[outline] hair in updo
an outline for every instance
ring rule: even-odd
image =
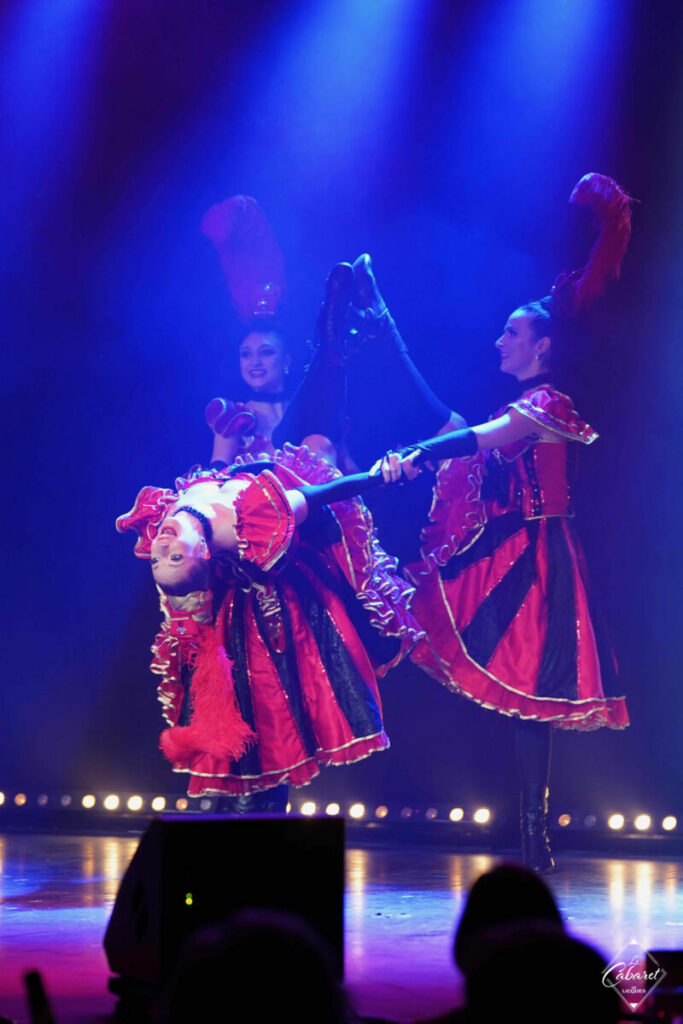
[[[546,367],[556,370],[560,361],[564,362],[564,358],[566,348],[565,341],[567,319],[560,305],[551,294],[540,299],[531,301],[518,308],[530,317],[530,324],[536,340],[548,335],[552,342],[550,347],[543,357]]]
[[[557,304],[551,295],[537,300],[533,300],[519,307],[522,311],[530,317],[530,322],[536,338],[547,336],[552,338],[557,324],[558,316]]]
[[[246,337],[253,333],[262,334],[270,334],[275,335],[281,344],[284,354],[290,350],[283,323],[282,318],[270,317],[262,316],[264,317],[252,317],[240,331],[240,335],[239,348]]]

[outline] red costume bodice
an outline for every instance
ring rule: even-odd
[[[591,443],[599,436],[589,425],[579,419],[568,397],[547,384],[525,392],[520,398],[497,411],[491,419],[497,418],[510,409],[514,409],[529,419],[532,423],[550,431],[559,438],[555,441],[538,440],[531,428],[527,437],[489,453],[486,463],[486,474],[492,477],[502,477],[497,495],[485,501],[487,519],[518,508],[525,520],[551,516],[573,516],[573,493],[577,461],[577,448],[568,441],[578,441],[585,444]]]

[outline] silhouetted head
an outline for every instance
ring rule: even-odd
[[[193,1021],[209,1022],[220,1019],[240,1021],[295,1021],[299,1024],[346,1024],[351,1018],[343,989],[336,979],[332,955],[325,943],[307,924],[295,917],[275,911],[253,909],[240,912],[223,923],[201,931],[190,938],[179,960],[173,979],[164,998],[161,1018],[164,1024],[186,1024]]]
[[[481,932],[492,927],[530,920],[542,920],[562,929],[563,922],[552,893],[543,880],[531,870],[516,864],[503,864],[480,876],[471,888],[464,911],[456,931],[454,946],[455,962],[464,975],[468,974],[472,944]]]
[[[621,1017],[620,1001],[616,991],[602,984],[607,962],[588,945],[568,935],[558,926],[546,921],[514,922],[482,932],[473,946],[469,972],[466,979],[467,1019],[474,1024],[484,1024],[518,1018],[528,1024],[575,1024],[579,1021],[589,1024],[615,1024]]]

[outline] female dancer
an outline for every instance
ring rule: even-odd
[[[264,212],[251,196],[236,195],[211,207],[202,218],[201,231],[215,246],[228,287],[234,311],[247,330],[239,347],[240,373],[246,389],[245,400],[236,402],[221,398],[213,399],[206,408],[206,420],[215,435],[211,461],[230,465],[244,451],[273,453],[272,432],[282,418],[287,403],[285,383],[293,361],[277,324],[285,290],[284,264],[282,255]]]
[[[440,462],[428,527],[422,533],[422,561],[408,570],[417,590],[413,607],[419,622],[429,626],[427,638],[419,643],[411,656],[426,671],[455,692],[515,719],[516,761],[521,790],[522,860],[536,871],[554,871],[547,830],[551,727],[572,729],[623,728],[629,724],[623,696],[613,696],[616,679],[614,660],[591,606],[581,548],[572,527],[575,460],[578,444],[591,444],[598,436],[574,411],[571,400],[553,387],[552,367],[558,332],[567,318],[586,306],[601,292],[607,278],[617,276],[630,233],[630,198],[612,179],[593,174],[583,177],[572,193],[571,201],[586,204],[597,216],[602,230],[585,269],[558,278],[551,296],[525,305],[512,312],[496,345],[501,355],[500,369],[519,380],[520,396],[495,414],[489,422],[435,437],[402,452],[406,477],[414,478],[422,461]],[[398,334],[366,264],[357,268],[362,275],[366,314],[387,336]]]
[[[243,338],[239,348],[240,374],[247,388],[246,401],[233,402],[224,398],[214,398],[206,408],[206,420],[214,435],[211,461],[232,464],[237,456],[247,451],[273,454],[272,434],[282,419],[287,403],[285,386],[292,360],[282,336],[278,331],[269,329],[267,324],[255,322],[253,329]]]
[[[275,809],[287,801],[283,784],[304,785],[318,775],[321,765],[349,764],[387,746],[376,680],[407,653],[421,633],[408,608],[413,589],[395,574],[396,564],[375,541],[371,516],[356,494],[379,481],[379,464],[373,474],[344,477],[305,442],[300,448],[286,443],[267,465],[246,454],[235,467],[214,467],[177,481],[175,490],[147,487],[141,491],[131,512],[117,519],[117,529],[137,531],[136,556],[150,559],[165,619],[154,644],[152,670],[162,676],[158,692],[169,728],[161,736],[161,747],[176,771],[190,774],[188,795],[213,794],[240,797],[264,794],[264,801],[242,800],[230,810]],[[323,334],[315,363],[321,382],[330,357]],[[333,274],[321,318],[334,319],[336,286]],[[380,467],[387,483],[398,476],[395,456]],[[320,427],[335,425],[330,409],[324,405],[316,420]],[[320,434],[302,439],[332,449],[332,443]],[[310,415],[299,400],[302,424]]]

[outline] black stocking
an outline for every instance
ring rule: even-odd
[[[434,393],[414,363],[400,335],[391,321],[377,336],[368,338],[351,362],[349,372],[349,404],[352,411],[349,448],[359,461],[377,457],[389,448],[399,448],[435,435],[450,418],[450,410]]]
[[[354,456],[369,447],[367,457],[373,460],[390,448],[396,448],[433,436],[449,421],[450,410],[433,392],[415,365],[391,317],[387,313],[376,321],[371,334],[351,358],[348,374],[329,338],[323,339],[307,372],[273,435],[273,444],[280,448],[285,441],[299,445],[307,435],[324,434],[338,449],[345,432],[347,410],[351,421],[350,450]]]
[[[346,371],[342,366],[329,364],[323,351],[318,350],[310,367],[296,391],[281,421],[273,433],[273,445],[280,449],[284,443],[300,444],[308,435],[316,434],[325,435],[338,449],[344,432],[346,395]]]
[[[531,785],[540,786],[544,791],[549,783],[552,733],[550,723],[519,719],[514,721],[515,756],[518,781],[520,790]]]

